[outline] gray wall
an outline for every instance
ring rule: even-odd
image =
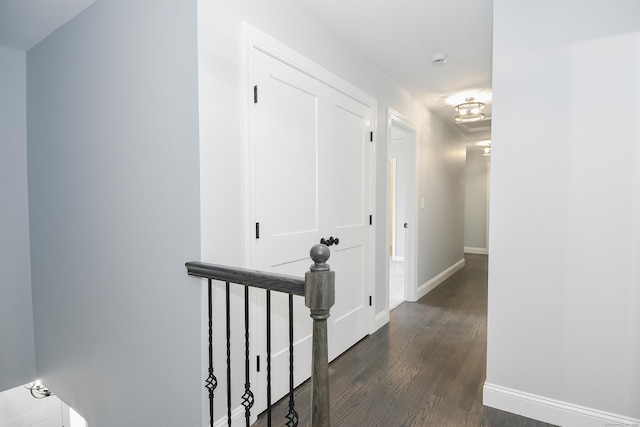
[[[487,207],[489,186],[488,185],[488,166],[491,156],[483,156],[480,148],[476,146],[467,147],[465,174],[465,208],[464,231],[464,243],[465,251],[476,253],[486,253],[487,249]]]
[[[25,53],[0,46],[0,244],[0,341],[2,348],[0,352],[0,391],[8,389],[32,381],[35,376],[35,359],[31,288],[28,212],[27,179],[26,116],[26,57]]]
[[[419,233],[417,262],[418,266],[418,285],[426,284],[430,280],[464,258],[464,189],[465,143],[462,135],[435,115],[432,115],[428,123],[420,129],[420,134],[428,134],[431,138],[421,141],[419,149],[420,155],[419,184]],[[421,199],[425,200],[424,209],[421,204]]]
[[[38,373],[60,398],[84,416],[90,426],[201,426],[200,317],[200,281],[186,277],[184,262],[200,258],[196,11],[196,1],[174,0],[113,0],[96,2],[27,53],[28,169],[35,343]]]
[[[561,425],[602,426],[610,413],[625,417],[630,425],[640,421],[640,167],[640,3],[634,0],[590,3],[587,9],[581,1],[527,3],[498,0],[494,1],[494,97],[489,282],[487,384],[495,386],[492,391],[485,386],[485,405],[489,399],[512,412],[531,409],[530,416]],[[542,405],[520,397],[533,395],[545,399]],[[585,421],[594,412],[604,418]],[[582,418],[570,420],[572,415],[587,414]]]

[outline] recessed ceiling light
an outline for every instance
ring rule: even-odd
[[[431,64],[434,66],[440,66],[444,65],[447,61],[447,55],[443,53],[435,53],[431,55]]]

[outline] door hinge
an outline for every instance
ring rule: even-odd
[[[369,224],[371,225],[373,224],[372,215],[369,215]]]
[[[258,103],[258,86],[256,85],[254,85],[254,103]]]
[[[260,372],[260,355],[257,355],[256,358],[256,366],[257,372]]]
[[[372,306],[372,296],[369,296],[369,306]]]
[[[258,221],[257,223],[256,221],[255,230],[256,239],[259,239],[260,237],[260,225]]]
[[[373,142],[373,131],[371,131],[370,134],[370,142]]]

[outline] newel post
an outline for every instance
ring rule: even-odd
[[[311,247],[310,255],[314,263],[305,276],[305,304],[310,310],[310,315],[313,319],[312,364],[311,427],[330,427],[328,351],[327,319],[330,315],[330,308],[335,304],[335,274],[326,263],[330,255],[329,248],[321,243]]]

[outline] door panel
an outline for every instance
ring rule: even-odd
[[[329,137],[324,146],[322,152],[326,157],[321,158],[320,169],[322,174],[328,209],[322,211],[321,221],[322,229],[330,230],[330,234],[340,239],[340,244],[331,247],[331,256],[329,263],[336,274],[336,303],[332,309],[328,323],[329,343],[329,356],[332,360],[368,334],[369,252],[369,228],[368,217],[370,210],[370,149],[371,109],[340,92],[334,91],[331,94],[331,126],[327,130]]]
[[[260,225],[260,238],[257,242],[257,267],[267,269],[271,267],[306,257],[309,248],[300,250],[314,240],[318,229],[318,190],[317,186],[318,118],[318,94],[322,88],[318,82],[265,54],[258,54],[256,60],[257,80],[259,89],[259,101],[254,107],[255,130],[253,145],[255,192],[255,216]]]
[[[370,167],[371,143],[369,139],[373,109],[318,80],[258,50],[254,50],[254,77],[258,90],[258,101],[251,109],[251,150],[255,220],[260,223],[260,237],[252,241],[255,259],[252,268],[300,276],[310,268],[309,249],[323,238],[338,237],[341,243],[331,247],[330,267],[336,272],[336,303],[328,320],[330,360],[334,358],[368,334],[368,305],[370,242]],[[272,294],[272,398],[274,402],[288,392],[288,296]],[[303,298],[294,296],[294,348],[296,385],[310,377],[311,357],[311,320]],[[255,291],[257,344],[258,351],[264,353],[264,291]],[[264,409],[264,399],[257,391],[256,410]],[[258,375],[258,382],[265,380]]]
[[[343,226],[362,225],[365,215],[365,179],[364,160],[366,156],[365,133],[369,127],[367,121],[362,117],[344,109],[340,106],[334,106],[332,113],[330,134],[326,146],[322,148],[325,157],[321,159],[325,162],[321,167],[325,168],[323,187],[327,192],[326,197],[333,205],[326,212],[326,226],[343,227]],[[367,214],[370,207],[366,206]]]

